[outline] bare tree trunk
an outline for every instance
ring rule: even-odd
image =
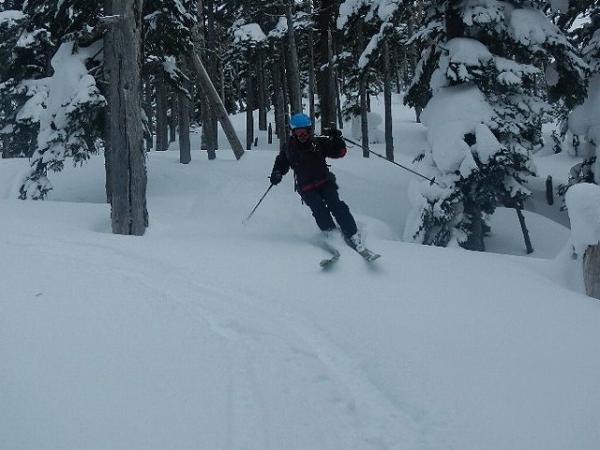
[[[308,32],[309,62],[309,72],[308,89],[309,113],[311,121],[314,125],[315,121],[315,91],[316,85],[315,72],[314,57],[315,59],[314,50],[314,38],[313,33],[311,28]],[[313,7],[312,0],[308,0],[308,7],[311,18],[313,14]]]
[[[360,97],[361,128],[362,141],[361,142],[363,153],[363,157],[367,158],[370,156],[369,147],[368,117],[368,106],[367,75],[367,71],[365,68],[360,75],[359,85]],[[359,48],[364,48],[364,30],[362,24],[359,27],[358,36]]]
[[[254,139],[254,117],[253,119],[254,101],[253,99],[254,95],[254,90],[253,75],[249,66],[248,68],[246,80],[246,150],[251,150]]]
[[[280,151],[287,142],[287,138],[285,130],[284,96],[283,94],[284,90],[282,86],[282,75],[280,69],[282,65],[280,61],[275,61],[272,67],[272,74],[274,86],[275,97],[274,101],[275,117],[275,127],[276,133],[279,139],[279,145]]]
[[[328,124],[335,121],[336,110],[333,102],[334,109],[331,109],[332,101],[331,97],[335,95],[334,87],[331,83],[331,75],[330,71],[334,69],[329,63],[329,51],[328,46],[330,29],[337,6],[337,0],[321,0],[319,6],[316,11],[315,20],[316,27],[318,34],[318,44],[316,47],[316,68],[317,88],[319,99],[319,108],[321,115],[321,124]]]
[[[586,249],[583,260],[583,266],[584,282],[586,290],[586,294],[596,299],[600,299],[600,245],[592,245]]]
[[[144,108],[146,116],[147,123],[146,146],[146,151],[150,152],[153,147],[153,137],[154,133],[153,118],[152,95],[152,85],[150,81],[150,77],[149,76],[145,86],[145,103]]]
[[[243,147],[232,125],[224,105],[197,53],[195,48],[191,56],[192,64],[196,70],[201,87],[206,94],[214,111],[215,111],[235,155],[238,160],[242,157],[244,152]]]
[[[281,81],[283,100],[282,104],[283,108],[282,110],[284,114],[284,119],[285,121],[289,113],[289,107],[290,103],[289,96],[289,89],[288,91],[289,84],[288,80],[289,72],[288,62],[286,57],[287,53],[285,45],[282,44],[280,47],[281,51],[280,55],[281,67],[280,65],[281,77]]]
[[[108,89],[110,86],[110,73],[114,64],[112,52],[105,51],[104,54],[104,60],[103,67],[105,84],[108,88],[104,94],[107,99],[107,104],[105,109],[104,128],[104,145],[105,167],[105,186],[107,203],[111,204],[111,192],[112,188],[111,183],[112,178],[111,171],[111,134],[110,127],[111,107]],[[104,48],[106,49],[113,46],[112,39],[112,33],[109,32],[104,35]],[[104,0],[104,11],[105,15],[112,15],[112,0]]]
[[[340,94],[340,80],[338,70],[333,62],[333,58],[336,53],[333,39],[333,35],[329,32],[328,48],[330,70],[331,78],[330,82],[335,95],[331,99],[329,108],[334,111],[334,115],[332,123],[335,123],[335,117],[337,117],[338,125],[339,129],[343,129],[343,121],[342,106]]]
[[[200,98],[202,98],[201,113],[202,130],[201,139],[201,150],[207,150],[208,159],[212,160],[216,159],[216,150],[217,142],[214,141],[212,131],[214,128],[210,119],[215,115],[211,112],[210,101],[201,83],[199,83]],[[193,41],[200,60],[205,60],[206,46],[204,15],[204,0],[198,0],[196,9],[197,22],[193,30]]]
[[[383,44],[383,55],[384,77],[384,100],[385,132],[386,154],[386,158],[391,161],[394,161],[394,148],[393,139],[392,116],[392,93],[390,65],[390,54],[388,38],[385,38]]]
[[[156,147],[156,151],[167,151],[169,146],[168,137],[168,116],[167,112],[168,106],[168,96],[166,86],[164,80],[164,75],[161,70],[157,75],[156,80],[157,85],[156,86],[157,97],[156,102],[156,138],[157,142]]]
[[[369,147],[368,115],[368,107],[366,81],[366,74],[362,73],[360,81],[360,98],[361,120],[361,130],[362,138],[361,143],[363,151],[363,157],[367,158],[370,156]]]
[[[257,82],[257,92],[259,123],[259,130],[267,131],[267,116],[266,85],[265,87],[266,82],[264,74],[265,74],[264,50],[259,48],[258,53],[258,59]]]
[[[303,112],[302,99],[302,94],[300,82],[300,75],[298,53],[295,34],[293,18],[294,0],[287,0],[286,9],[286,14],[288,29],[288,52],[289,56],[288,61],[288,77],[290,85],[290,99],[291,113],[293,114]]]
[[[413,36],[414,29],[419,26],[423,15],[423,6],[421,0],[418,0],[413,3],[412,9],[408,26],[409,35]],[[414,73],[414,68],[416,68],[420,55],[419,43],[415,42],[407,49],[405,65],[405,71],[409,73],[407,66],[413,69],[410,73],[411,77]],[[421,123],[421,116],[424,105],[415,105],[415,117],[417,123]]]
[[[177,104],[179,108],[178,120],[179,118],[179,136],[180,158],[180,163],[184,164],[188,164],[191,160],[190,126],[190,101],[185,93],[179,91]],[[189,93],[191,90],[189,84],[187,87]],[[182,63],[182,67],[186,65]]]
[[[141,52],[142,0],[113,0],[111,7],[112,14],[120,16],[120,20],[112,25],[110,32],[111,37],[105,50],[111,66],[110,70],[109,101],[111,106],[110,123],[111,159],[111,213],[113,233],[129,235],[143,235],[148,224],[148,215],[146,205],[146,185],[147,181],[143,135],[142,111]]]
[[[169,143],[175,142],[177,139],[178,109],[177,103],[178,99],[178,94],[173,91],[169,97],[169,113],[168,117],[169,131]]]
[[[216,26],[214,10],[215,11],[214,0],[205,0],[207,11],[207,38],[206,42],[207,50],[206,66],[209,76],[215,85],[217,82],[217,60],[216,55],[218,54],[217,47]],[[218,148],[218,120],[214,109],[211,105],[210,112],[210,117],[209,128],[207,128],[210,132],[209,146],[215,150]]]
[[[333,48],[333,38],[331,30],[329,28],[327,38],[327,52],[329,72],[328,70],[329,78],[328,83],[329,85],[328,90],[330,94],[328,98],[328,104],[327,108],[331,113],[331,121],[327,123],[322,122],[322,128],[326,128],[331,126],[331,124],[335,124],[336,109],[336,105],[339,105],[338,96],[339,94],[336,75],[333,60],[334,53]]]

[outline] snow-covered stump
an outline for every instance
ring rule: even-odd
[[[578,258],[582,259],[583,269],[583,278],[587,295],[600,300],[600,186],[588,183],[582,183],[573,186],[566,192],[566,202],[571,223],[571,243]]]

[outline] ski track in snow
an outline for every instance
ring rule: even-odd
[[[98,243],[57,240],[51,242],[30,236],[31,247],[40,253],[68,262],[73,262],[98,276],[119,280],[148,289],[154,296],[151,301],[184,309],[205,324],[198,324],[226,341],[231,357],[228,450],[277,450],[287,443],[287,448],[384,450],[452,448],[440,438],[441,432],[415,408],[393,402],[368,376],[357,361],[333,342],[313,323],[300,315],[282,307],[260,307],[262,293],[249,294],[231,286],[225,289],[199,283],[179,274],[179,268],[141,254],[137,257],[130,252]],[[115,257],[110,268],[95,262],[94,247],[103,252],[109,250]],[[278,430],[289,433],[291,427],[295,436],[278,434]],[[82,250],[86,253],[86,258],[75,257]],[[278,386],[270,385],[276,379]]]

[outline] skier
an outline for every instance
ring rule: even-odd
[[[303,113],[298,113],[291,116],[289,124],[291,129],[291,134],[286,145],[276,157],[270,177],[271,184],[276,185],[280,183],[284,175],[292,168],[295,176],[295,188],[304,202],[311,210],[317,224],[326,237],[336,228],[333,218],[337,221],[346,242],[350,246],[360,252],[365,250],[355,221],[346,203],[340,200],[335,175],[330,171],[326,162],[326,158],[342,158],[347,152],[345,142],[342,138],[342,133],[334,128],[326,131],[327,136],[313,136],[311,117]]]

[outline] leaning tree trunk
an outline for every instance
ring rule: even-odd
[[[293,18],[294,0],[287,0],[286,9],[286,14],[288,30],[288,76],[290,87],[289,85],[291,113],[293,114],[302,112],[303,108],[302,103],[302,94],[300,82],[300,74],[298,52],[296,41]]]
[[[113,0],[111,10],[113,15],[120,16],[120,20],[114,23],[109,31],[110,37],[104,50],[110,65],[109,101],[110,105],[110,125],[111,177],[110,181],[112,230],[115,234],[136,235],[143,235],[148,224],[148,215],[146,205],[146,185],[147,181],[143,135],[142,111],[141,56],[142,0]]]
[[[394,147],[393,140],[392,117],[392,85],[390,63],[390,54],[388,38],[385,38],[383,44],[383,54],[384,86],[384,108],[385,132],[386,154],[386,158],[391,161],[394,161]]]
[[[586,290],[586,294],[596,299],[600,299],[600,245],[591,245],[586,249],[583,260],[584,281]]]
[[[231,146],[235,156],[238,160],[243,156],[244,150],[242,145],[234,129],[224,105],[215,88],[194,46],[191,56],[191,63],[196,71],[201,88],[206,94],[209,103],[215,113]]]

